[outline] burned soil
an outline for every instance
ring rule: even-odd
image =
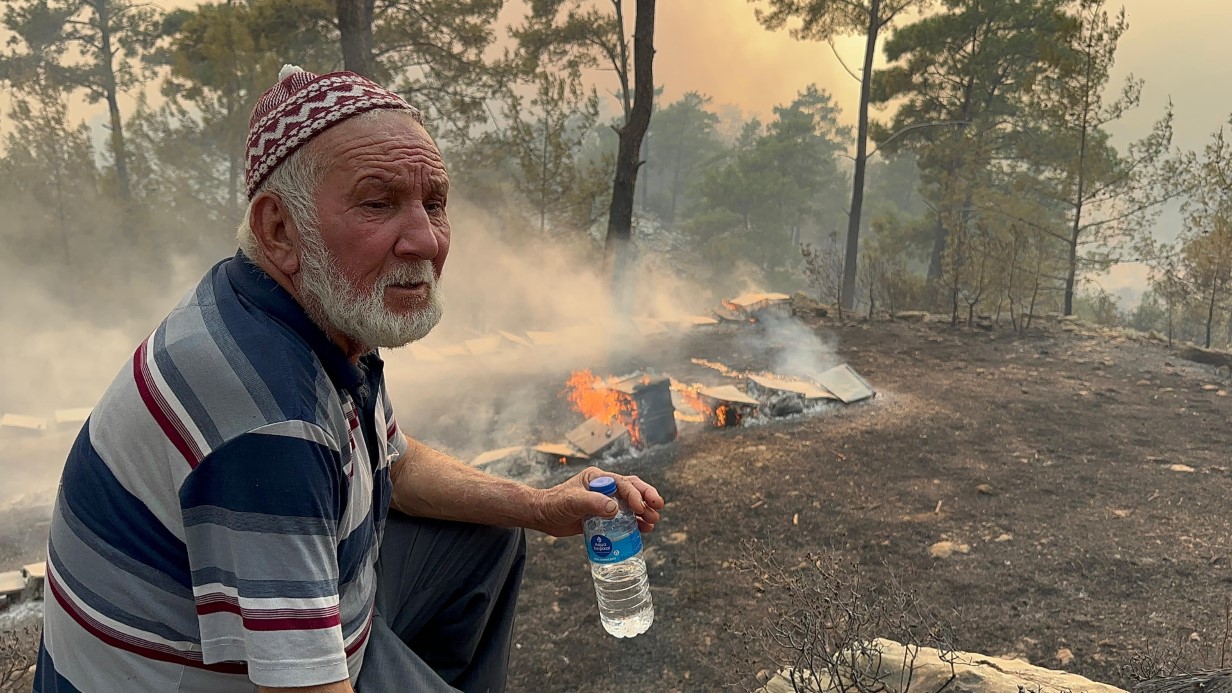
[[[714,690],[755,673],[746,640],[733,632],[764,624],[770,607],[756,571],[741,570],[748,540],[759,540],[788,567],[822,551],[858,563],[872,576],[895,574],[945,621],[958,649],[1013,655],[1124,687],[1133,686],[1127,669],[1139,656],[1168,654],[1179,640],[1210,653],[1224,636],[1224,605],[1232,575],[1228,557],[1232,474],[1226,454],[1232,439],[1227,422],[1231,404],[1211,368],[1178,360],[1165,346],[1058,331],[1023,338],[926,324],[882,323],[841,325],[823,320],[810,326],[839,345],[838,354],[880,390],[875,400],[805,418],[728,430],[685,430],[677,443],[653,454],[608,465],[652,480],[668,500],[663,521],[646,542],[657,619],[648,634],[625,642],[602,633],[581,542],[532,533],[513,656],[511,691]],[[697,356],[723,362],[756,360],[732,350],[730,337],[719,334],[692,344]],[[968,545],[969,553],[932,558],[927,549],[942,539]],[[1074,655],[1063,667],[1056,656],[1063,647]]]
[[[601,630],[581,540],[528,534],[528,561],[512,654],[511,691],[716,690],[752,675],[768,663],[748,660],[748,642],[734,632],[764,624],[774,595],[762,589],[762,575],[741,568],[748,540],[758,540],[788,567],[820,552],[858,563],[872,576],[895,574],[945,621],[958,649],[1016,656],[1125,687],[1133,684],[1122,667],[1178,641],[1217,649],[1223,635],[1224,606],[1232,576],[1229,556],[1232,430],[1226,425],[1232,401],[1211,368],[1182,361],[1164,345],[1051,330],[1025,337],[952,328],[937,323],[843,323],[822,319],[806,326],[879,390],[876,399],[807,416],[724,430],[683,423],[678,442],[604,464],[614,471],[641,474],[669,500],[662,523],[646,541],[657,620],[647,634],[628,641],[612,639]],[[417,406],[427,391],[393,376],[390,387],[404,429],[466,457],[485,448],[557,440],[582,419],[560,401],[561,384],[576,363],[561,362],[555,371],[467,378],[428,406]],[[738,369],[772,369],[782,355],[764,347],[756,325],[727,325],[660,348],[618,355],[591,367],[612,376],[642,369],[714,385],[735,382],[693,359],[706,359]],[[38,506],[4,511],[0,551],[7,565],[41,558],[49,497]],[[544,486],[579,471],[575,466],[544,464],[518,472]],[[927,549],[943,539],[967,545],[970,551],[933,559]],[[1065,647],[1074,658],[1062,666],[1056,654]]]

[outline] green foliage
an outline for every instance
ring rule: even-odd
[[[522,24],[509,31],[518,44],[517,64],[524,73],[557,70],[568,72],[595,70],[611,71],[619,81],[616,92],[624,122],[628,120],[632,107],[633,96],[630,69],[630,52],[623,25],[623,5],[618,1],[613,3],[613,12],[607,11],[586,0],[529,0],[527,15]]]
[[[744,258],[768,272],[797,263],[797,246],[837,227],[841,220],[842,191],[846,181],[836,162],[848,130],[838,124],[838,109],[828,93],[809,85],[791,104],[774,108],[775,117],[762,132],[758,122],[749,123],[724,165],[712,168],[701,182],[699,204],[708,211],[691,219],[691,230],[702,244],[702,253],[711,257]]]
[[[579,73],[557,76],[544,72],[535,76],[535,95],[528,102],[512,89],[508,92],[507,124],[503,147],[512,155],[514,184],[536,214],[540,233],[547,233],[549,224],[571,226],[587,230],[595,219],[586,167],[579,159],[583,143],[590,137],[598,119],[598,96],[593,90],[587,94],[583,89]]]
[[[511,66],[500,61],[488,61],[486,55],[496,42],[497,19],[505,0],[377,0],[375,4],[373,34],[376,57],[381,70],[393,80],[391,87],[404,94],[410,102],[420,108],[433,125],[433,131],[438,137],[466,139],[488,121],[487,100],[512,78]]]
[[[11,34],[7,43],[9,49],[0,59],[0,73],[19,93],[48,88],[83,93],[89,103],[105,101],[109,110],[110,151],[114,163],[116,194],[120,200],[129,200],[131,186],[127,170],[128,154],[118,102],[119,96],[139,86],[150,77],[150,67],[140,59],[154,47],[160,15],[155,9],[134,0],[26,0],[8,4],[3,15],[3,24]]]
[[[4,158],[0,160],[0,205],[17,211],[20,220],[7,219],[6,252],[22,262],[37,263],[51,256],[56,263],[70,266],[87,260],[78,244],[89,234],[100,210],[100,178],[87,128],[69,126],[64,93],[46,87],[16,100],[10,113],[13,130],[6,137]]]
[[[1100,287],[1095,287],[1092,291],[1081,293],[1076,297],[1074,307],[1074,315],[1087,322],[1108,327],[1116,327],[1124,324],[1126,319],[1119,307],[1119,299]]]
[[[205,3],[193,10],[170,13],[161,27],[168,40],[152,57],[152,61],[167,68],[161,91],[167,103],[156,111],[144,108],[136,115],[145,147],[156,151],[149,160],[142,192],[147,195],[183,197],[188,191],[168,191],[168,179],[178,179],[199,193],[209,210],[206,216],[236,223],[243,204],[243,174],[245,139],[252,106],[263,91],[275,82],[281,64],[329,65],[338,61],[338,45],[327,34],[333,8],[323,0],[300,2],[289,0],[255,0],[245,3]]]
[[[695,203],[695,191],[703,166],[721,156],[724,148],[716,131],[720,117],[707,109],[711,99],[696,92],[688,92],[677,101],[659,110],[653,118],[647,135],[649,155],[645,167],[639,176],[639,181],[644,187],[657,189],[658,194],[651,200],[650,209],[669,223],[676,222],[678,210]]]

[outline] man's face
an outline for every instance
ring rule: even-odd
[[[450,229],[445,210],[449,181],[441,155],[426,130],[405,113],[392,112],[345,121],[323,133],[312,145],[330,166],[316,193],[318,228],[301,229],[301,271],[298,278],[304,305],[315,320],[344,334],[367,347],[398,347],[423,337],[439,322],[443,308],[437,284],[449,249]]]

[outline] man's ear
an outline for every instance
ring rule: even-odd
[[[263,191],[255,198],[251,208],[249,222],[254,236],[266,259],[288,277],[293,276],[299,271],[299,231],[279,196]]]

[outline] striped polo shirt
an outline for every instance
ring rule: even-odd
[[[94,409],[71,450],[63,474],[50,531],[44,632],[34,691],[187,691],[205,693],[252,692],[257,686],[298,687],[358,678],[373,613],[376,559],[391,492],[389,464],[406,450],[383,385],[381,361],[374,352],[353,363],[311,322],[296,300],[241,254],[217,264],[136,350]]]

